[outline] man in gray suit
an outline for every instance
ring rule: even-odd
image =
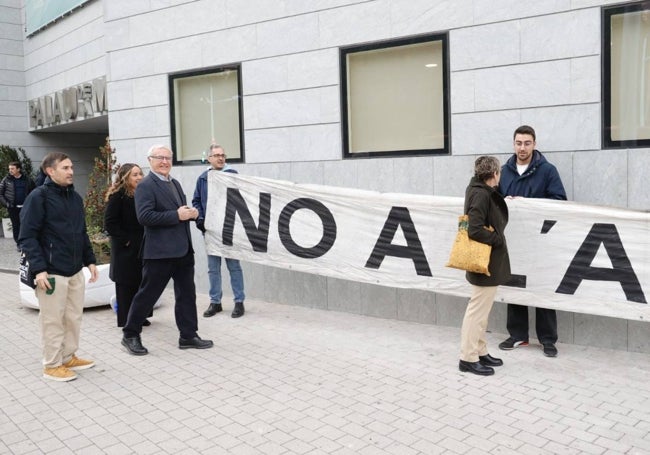
[[[147,156],[151,169],[149,175],[141,181],[135,193],[135,202],[138,221],[144,226],[144,238],[142,247],[143,269],[141,285],[133,300],[123,332],[122,344],[131,355],[145,355],[149,352],[142,344],[140,335],[144,321],[163,292],[170,279],[174,279],[175,309],[175,320],[180,333],[179,349],[195,348],[200,349],[212,348],[213,344],[212,340],[202,340],[197,333],[198,328],[194,274],[194,251],[192,246],[189,222],[198,218],[198,211],[186,205],[186,198],[180,183],[170,176],[173,154],[169,147],[156,145],[150,148]]]

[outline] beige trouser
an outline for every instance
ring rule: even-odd
[[[51,368],[59,366],[69,360],[78,348],[81,322],[83,311],[85,284],[83,269],[76,274],[70,277],[58,275],[48,275],[55,278],[55,290],[51,295],[47,295],[46,291],[36,287],[36,294],[40,306],[39,319],[43,350],[43,364],[45,368]]]
[[[497,290],[497,286],[492,286],[488,287],[472,285],[472,294],[468,303],[461,329],[461,352],[460,359],[469,362],[475,362],[479,361],[479,356],[483,356],[488,354],[487,344],[485,335],[489,316]]]

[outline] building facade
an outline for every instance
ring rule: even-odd
[[[436,0],[329,0],[272,2],[260,0],[98,0],[61,2],[68,5],[55,13],[34,9],[32,0],[0,0],[0,143],[24,148],[36,162],[53,147],[71,152],[81,176],[89,170],[95,152],[109,134],[119,162],[135,162],[146,167],[146,150],[154,143],[172,144],[176,161],[173,174],[189,193],[204,168],[203,154],[212,140],[224,144],[231,164],[244,174],[294,181],[391,192],[463,196],[476,155],[493,154],[504,160],[512,153],[512,134],[517,125],[530,124],[538,131],[537,147],[557,166],[571,201],[646,210],[650,205],[650,184],[645,176],[650,152],[650,76],[650,42],[650,3],[597,0]],[[289,304],[459,327],[467,299],[356,283],[245,263],[247,296]],[[562,312],[558,314],[559,341],[650,353],[650,326],[642,322]],[[195,231],[198,290],[207,292],[206,262],[201,236]],[[496,305],[490,319],[490,330],[505,333],[505,305]]]

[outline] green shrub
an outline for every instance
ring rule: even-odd
[[[100,156],[94,159],[94,165],[89,176],[88,188],[84,200],[85,216],[88,233],[93,246],[98,264],[110,262],[110,245],[108,237],[105,233],[104,224],[104,214],[106,206],[105,198],[107,191],[111,184],[112,176],[119,166],[116,164],[115,151],[110,144],[110,138],[107,137],[105,145],[99,148]]]

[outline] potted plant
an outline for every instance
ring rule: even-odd
[[[104,214],[106,206],[106,193],[112,182],[112,177],[119,167],[116,163],[115,153],[115,149],[111,147],[110,139],[108,136],[104,145],[98,149],[101,156],[94,158],[94,165],[89,176],[88,188],[84,203],[86,222],[88,232],[98,264],[106,264],[110,262],[110,242],[104,228]]]

